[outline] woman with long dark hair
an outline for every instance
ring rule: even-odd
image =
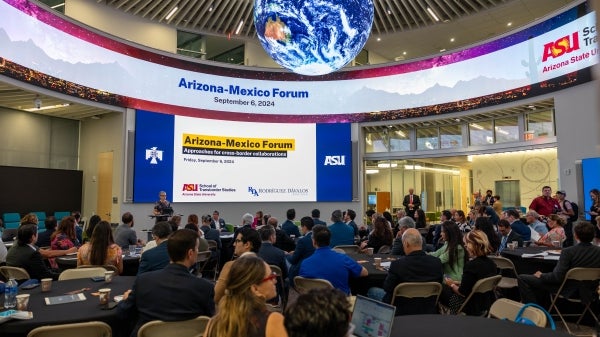
[[[459,229],[457,224],[452,221],[447,220],[442,223],[441,238],[444,243],[442,247],[434,252],[428,254],[439,258],[442,262],[445,274],[454,280],[459,281],[461,280],[464,266],[468,259],[464,246],[462,233]]]
[[[590,222],[594,225],[595,229],[595,242],[598,243],[600,242],[600,223],[597,222],[596,217],[600,216],[600,190],[595,188],[590,191],[590,196],[592,200],[592,204],[590,207],[589,215],[590,213],[591,218]]]
[[[84,243],[89,242],[92,236],[93,231],[96,225],[101,221],[101,217],[97,215],[94,215],[90,217],[87,227],[84,234]]]
[[[478,217],[475,222],[475,229],[483,231],[487,236],[488,240],[490,244],[490,254],[493,254],[497,252],[500,246],[501,242],[498,234],[495,230],[493,225],[490,221],[488,217]]]
[[[414,214],[415,225],[417,229],[424,228],[426,228],[427,224],[427,219],[425,213],[422,209],[417,209]]]
[[[115,244],[110,223],[106,221],[100,221],[95,227],[89,242],[80,247],[77,256],[77,266],[84,265],[112,265],[116,267],[121,274],[123,270],[122,249],[116,244]]]
[[[467,220],[464,211],[458,209],[454,215],[454,220],[457,224],[460,230],[463,234],[470,232],[472,229],[472,227]]]
[[[373,248],[374,253],[377,253],[381,247],[385,245],[392,246],[393,238],[393,234],[387,220],[382,216],[376,218],[373,224],[373,231],[369,235],[367,240],[361,243],[360,249]]]
[[[277,312],[271,312],[267,309],[266,300],[276,296],[276,289],[277,277],[272,272],[268,264],[258,257],[254,256],[244,256],[233,261],[225,286],[225,295],[219,301],[216,314],[208,323],[204,336],[211,337],[287,337],[288,335],[283,324],[283,315]]]

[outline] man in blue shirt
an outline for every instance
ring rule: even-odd
[[[339,210],[334,210],[331,217],[332,224],[328,226],[331,233],[331,238],[330,247],[335,247],[341,245],[355,245],[354,238],[354,229],[342,221],[342,212]]]
[[[301,220],[301,229],[304,236],[299,240],[293,253],[294,254],[287,255],[287,260],[291,265],[289,269],[289,274],[290,282],[294,283],[293,282],[293,278],[298,275],[300,267],[302,261],[309,257],[313,254],[315,249],[312,242],[312,229],[314,226],[313,218],[309,217],[303,217]]]
[[[509,209],[504,212],[506,220],[510,223],[511,229],[521,236],[523,241],[531,241],[531,231],[530,227],[526,225],[522,222],[520,220],[519,212],[515,209]]]
[[[336,288],[350,295],[349,277],[363,277],[368,275],[368,271],[354,260],[346,255],[334,251],[330,248],[331,232],[327,227],[321,225],[313,226],[313,244],[316,249],[312,255],[304,260],[301,264],[299,275],[306,278],[318,278],[327,280]]]
[[[314,225],[327,225],[325,221],[320,220],[320,210],[318,209],[313,209],[311,213],[312,218],[314,223]]]

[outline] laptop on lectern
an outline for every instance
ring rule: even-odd
[[[354,331],[352,336],[361,337],[389,337],[391,334],[391,330],[395,315],[395,306],[390,305],[382,302],[359,295],[357,295],[354,306],[351,322],[354,326]]]

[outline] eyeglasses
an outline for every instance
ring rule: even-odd
[[[265,281],[270,281],[274,280],[278,277],[276,273],[272,272],[271,274],[263,279],[262,279],[260,283],[267,282]]]

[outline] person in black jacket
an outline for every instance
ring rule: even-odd
[[[19,227],[17,233],[17,245],[9,250],[7,255],[6,262],[6,266],[19,267],[25,269],[32,279],[52,278],[57,281],[59,273],[55,271],[48,269],[44,263],[42,256],[39,251],[39,248],[35,245],[38,237],[36,224],[24,224]]]

